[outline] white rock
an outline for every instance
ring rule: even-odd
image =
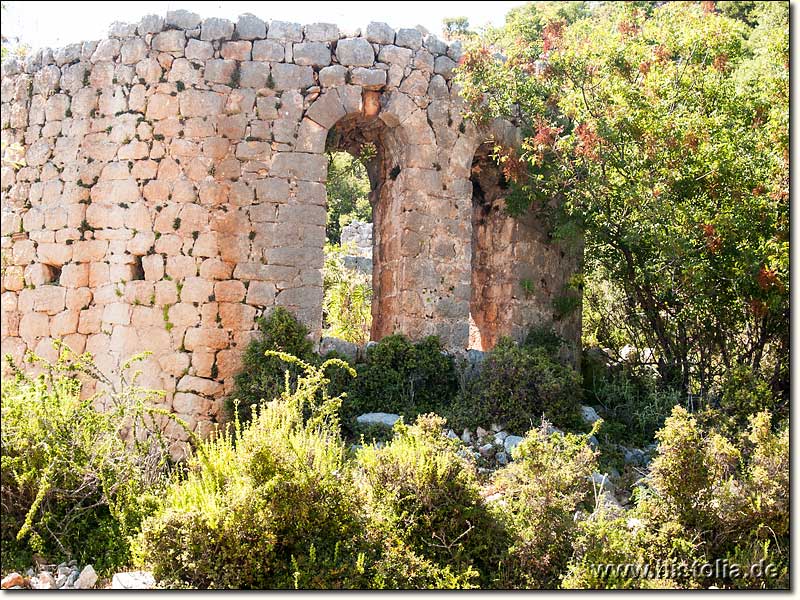
[[[481,427],[476,428],[476,434],[478,438],[482,438],[486,437],[489,433],[489,432]]]
[[[155,579],[151,573],[142,571],[128,572],[118,573],[113,576],[111,589],[150,589],[154,587],[155,583]]]
[[[465,428],[461,436],[461,440],[466,444],[470,444],[471,442],[471,437],[472,439],[471,433],[469,429]]]
[[[593,424],[601,418],[594,408],[589,406],[583,405],[581,408],[582,416],[585,422],[589,424]]]
[[[504,446],[509,455],[517,445],[522,442],[524,438],[514,435],[510,435],[505,438],[504,442]]]
[[[91,565],[87,565],[80,573],[75,584],[76,589],[89,589],[93,588],[99,577]]]
[[[379,424],[391,427],[401,418],[400,415],[380,412],[373,413],[368,413],[360,415],[355,420],[360,424],[370,425],[373,424]]]

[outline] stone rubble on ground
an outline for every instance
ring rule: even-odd
[[[97,588],[99,577],[92,565],[86,565],[81,569],[77,566],[77,561],[72,560],[56,565],[40,565],[38,572],[33,568],[29,568],[25,575],[15,572],[6,575],[2,580],[2,589],[64,590],[79,589],[84,590]],[[150,589],[155,587],[156,583],[152,573],[144,571],[118,572],[112,577],[110,589]]]

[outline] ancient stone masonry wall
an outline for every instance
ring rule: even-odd
[[[512,143],[517,130],[503,122],[484,132],[462,120],[458,94],[451,79],[461,49],[416,29],[394,30],[383,24],[370,24],[364,31],[344,32],[329,24],[300,25],[243,15],[236,22],[179,11],[143,18],[139,24],[114,24],[107,39],[38,52],[24,62],[6,61],[2,68],[2,140],[22,147],[26,165],[18,170],[4,162],[2,176],[2,350],[19,362],[26,349],[52,358],[51,339],[61,338],[76,351],[91,351],[104,371],[112,374],[129,355],[149,349],[142,384],[167,391],[164,404],[202,434],[216,421],[258,317],[275,306],[285,306],[310,327],[314,339],[320,338],[327,160],[325,150],[340,129],[339,147],[371,140],[377,146],[373,271],[377,320],[373,338],[400,331],[414,338],[436,333],[449,349],[465,349],[469,344],[472,291],[473,183],[470,178],[474,152],[491,135],[502,144]]]

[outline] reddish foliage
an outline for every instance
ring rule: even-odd
[[[658,62],[664,62],[671,59],[672,55],[672,51],[662,45],[660,45],[655,48],[654,53],[655,57]]]
[[[639,32],[640,28],[636,23],[627,20],[623,20],[619,22],[617,27],[619,32],[624,36],[632,36]]]
[[[705,14],[712,14],[716,12],[716,2],[713,0],[705,0],[700,4]]]
[[[685,143],[688,148],[693,151],[697,149],[699,144],[699,140],[697,136],[694,132],[690,132],[685,135],[684,140]]]
[[[518,156],[514,150],[510,149],[505,152],[502,162],[502,168],[505,178],[510,181],[517,183],[521,182],[527,174],[527,169],[524,161]]]
[[[649,61],[642,61],[639,66],[639,72],[644,75],[646,76],[649,72],[651,66],[651,62]]]
[[[720,72],[725,72],[727,68],[728,62],[728,55],[725,53],[721,53],[714,58],[713,63],[713,68]]]
[[[562,19],[557,21],[551,21],[543,28],[542,33],[543,46],[542,49],[543,53],[547,53],[552,49],[557,48],[558,44],[563,36],[564,28],[566,24]]]
[[[702,224],[701,227],[703,231],[703,235],[705,236],[705,242],[707,250],[712,253],[716,253],[720,248],[722,244],[722,239],[717,233],[715,227],[711,224]]]
[[[769,269],[765,266],[762,266],[759,272],[757,279],[759,287],[764,290],[768,290],[773,287],[779,285],[779,283],[776,270]]]
[[[470,70],[473,70],[484,66],[491,61],[491,51],[485,46],[481,46],[478,48],[465,52],[459,60],[459,65],[465,67]]]
[[[590,160],[595,161],[599,160],[600,137],[591,125],[585,123],[581,123],[576,127],[575,132],[579,140],[579,142],[575,150],[576,154],[584,157]]]
[[[535,123],[536,133],[533,142],[534,146],[538,148],[543,146],[547,148],[551,148],[555,142],[558,135],[562,132],[563,128],[561,127],[554,127],[542,117],[537,117]]]

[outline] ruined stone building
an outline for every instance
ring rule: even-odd
[[[19,362],[26,349],[52,358],[51,339],[62,338],[73,350],[93,352],[101,369],[110,373],[135,352],[152,351],[143,368],[143,385],[167,391],[165,405],[202,433],[216,420],[258,316],[276,306],[286,306],[320,338],[326,208],[327,148],[358,152],[363,143],[373,142],[378,152],[371,173],[373,212],[373,340],[399,331],[415,340],[435,333],[449,350],[490,349],[501,334],[521,337],[530,325],[552,324],[572,343],[579,339],[580,313],[556,320],[553,304],[576,269],[577,252],[557,246],[533,216],[513,220],[502,211],[505,182],[489,156],[492,146],[516,144],[517,130],[503,121],[483,130],[462,119],[459,96],[452,78],[461,50],[417,29],[394,30],[380,22],[347,34],[331,24],[301,25],[242,16],[236,22],[177,11],[111,27],[107,39],[38,52],[24,61],[12,59],[2,65],[2,136],[5,158],[2,169],[2,350]],[[25,165],[11,164],[17,150]]]

